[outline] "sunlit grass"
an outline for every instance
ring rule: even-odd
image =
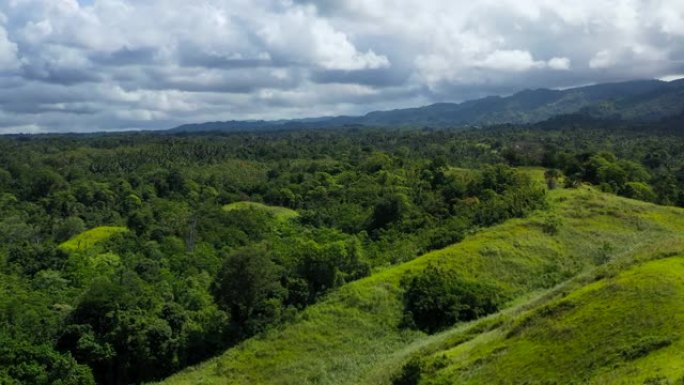
[[[684,378],[684,331],[681,327],[684,319],[684,257],[672,257],[644,263],[610,278],[593,283],[523,314],[507,326],[482,335],[478,339],[447,349],[436,351],[424,361],[426,366],[438,359],[442,368],[432,371],[428,370],[423,379],[424,383],[496,384],[531,383],[543,379],[548,383],[635,384],[652,383],[674,383]]]
[[[291,209],[283,207],[266,205],[258,202],[243,201],[229,204],[223,206],[223,210],[227,211],[238,210],[260,210],[266,212],[270,214],[275,218],[282,221],[293,219],[298,217],[299,213]]]
[[[108,239],[114,235],[128,231],[127,227],[105,226],[100,226],[83,232],[75,236],[59,245],[62,250],[69,252],[82,252],[88,250],[97,244]]]

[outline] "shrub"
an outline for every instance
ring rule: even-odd
[[[401,372],[392,380],[392,385],[418,385],[420,381],[421,375],[421,365],[419,359],[413,358],[403,366]]]
[[[543,232],[550,235],[554,235],[558,233],[562,225],[562,221],[560,217],[556,215],[549,215],[545,216],[541,225]]]
[[[469,321],[497,311],[501,302],[501,296],[495,287],[479,282],[467,280],[460,277],[454,272],[435,265],[429,265],[421,275],[414,276],[403,283],[405,288],[404,299],[404,326],[417,328],[428,333],[433,333],[441,330],[459,321]]]
[[[601,265],[609,262],[614,251],[614,246],[607,242],[604,242],[598,251],[598,254],[594,257],[594,261],[597,265]]]
[[[621,191],[621,195],[625,196],[629,198],[652,202],[656,201],[657,196],[652,187],[645,183],[641,182],[627,182]]]

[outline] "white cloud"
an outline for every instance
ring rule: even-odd
[[[551,69],[556,70],[570,70],[571,66],[571,64],[570,60],[566,57],[554,57],[547,62],[547,66]]]
[[[589,67],[593,69],[602,69],[610,67],[615,64],[615,59],[611,52],[607,50],[603,50],[598,52],[593,56],[589,62]]]
[[[663,33],[675,36],[684,36],[684,2],[659,1],[657,6],[656,19]]]
[[[385,68],[389,66],[389,61],[386,56],[378,55],[372,50],[361,52],[352,44],[345,33],[335,29],[327,20],[319,18],[312,6],[291,9],[274,21],[270,20],[259,29],[258,34],[264,41],[267,47],[276,52],[277,55],[295,62],[305,60],[324,69],[339,70],[355,70]]]
[[[162,128],[186,121],[313,116],[340,113],[362,113],[372,109],[464,99],[534,87],[558,88],[584,83],[664,76],[684,71],[684,3],[680,0],[624,0],[559,2],[554,0],[266,0],[92,0],[87,7],[75,0],[0,0],[0,117],[0,133],[10,120],[13,127],[34,124],[47,130],[75,129]]]
[[[529,51],[515,50],[496,50],[488,55],[484,60],[474,63],[476,67],[501,71],[507,71],[516,72],[525,71],[533,69],[539,69],[545,67],[546,63],[542,61],[535,61]]]
[[[657,68],[658,64],[667,63],[668,59],[668,54],[667,49],[647,45],[638,43],[634,43],[632,46],[616,47],[611,49],[598,51],[589,61],[589,67],[593,69],[607,69],[612,67],[641,65],[646,68],[653,67]]]

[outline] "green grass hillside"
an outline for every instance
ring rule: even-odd
[[[105,226],[99,226],[83,232],[60,244],[59,247],[65,251],[70,252],[85,251],[93,247],[93,246],[110,238],[116,234],[122,233],[128,231],[127,227]]]
[[[421,370],[420,380],[412,383],[429,384],[671,384],[684,381],[684,311],[684,258],[678,256],[648,262],[611,277],[587,285],[562,298],[555,299],[522,314],[503,326],[481,334],[469,341],[443,347],[406,367]]]
[[[167,379],[166,384],[387,384],[413,359],[418,366],[432,362],[434,353],[441,370],[425,371],[432,383],[454,383],[461,367],[475,378],[486,378],[487,370],[499,370],[490,353],[504,357],[504,350],[497,350],[496,339],[505,337],[504,327],[512,328],[514,320],[572,288],[580,287],[598,271],[606,275],[643,261],[684,251],[684,211],[616,197],[587,188],[574,190],[556,190],[549,193],[550,209],[523,219],[512,220],[467,237],[463,242],[425,255],[410,262],[387,269],[365,279],[346,285],[301,313],[292,323],[241,344],[222,355]],[[457,270],[463,278],[487,283],[495,287],[507,298],[514,298],[502,313],[432,336],[400,327],[403,307],[401,282],[404,277],[421,271],[433,263]],[[628,351],[633,341],[637,349],[642,337],[653,337],[656,345],[664,344],[667,337],[671,340],[668,349],[679,346],[674,333],[654,334],[650,331],[661,327],[646,318],[643,336],[636,334],[625,341]],[[525,355],[546,354],[545,350],[534,350],[524,341],[536,339],[535,329],[523,329],[507,343]],[[656,263],[615,278],[615,283],[637,281],[641,274],[648,276],[656,269],[669,270]],[[577,303],[588,300],[592,293],[609,293],[614,284],[598,283],[577,294]],[[577,327],[573,333],[581,334],[581,325],[592,320],[588,311],[583,311],[567,322]],[[483,357],[481,361],[471,362],[462,342],[469,340],[474,352]],[[622,318],[616,317],[601,322],[612,323],[611,330],[617,331]],[[644,290],[666,290],[653,279],[654,286],[643,286]],[[680,260],[671,259],[673,280]],[[523,361],[518,367],[510,366],[510,372],[527,370]],[[606,306],[611,302],[607,296],[605,302],[597,301],[592,306]],[[676,292],[667,304],[676,308]],[[620,311],[627,315],[636,308],[626,307]],[[524,356],[531,362],[545,358]],[[630,293],[626,291],[623,302],[628,303]],[[665,316],[660,321],[674,320]],[[446,351],[444,360],[438,355]]]
[[[236,202],[223,206],[223,210],[227,211],[238,210],[258,210],[266,212],[273,216],[275,218],[283,221],[299,217],[299,213],[291,209],[283,207],[275,206],[271,206],[256,202],[242,201],[240,202]]]

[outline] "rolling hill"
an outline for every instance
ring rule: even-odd
[[[464,241],[344,286],[299,314],[293,322],[241,343],[224,354],[167,379],[164,384],[390,384],[484,383],[537,383],[569,383],[590,380],[596,383],[629,383],[633,377],[645,381],[675,380],[684,375],[674,354],[683,355],[679,326],[684,289],[680,273],[684,266],[684,210],[621,198],[586,187],[572,190],[555,190],[548,193],[549,209],[524,219],[511,220],[467,237]],[[402,281],[434,265],[456,270],[462,277],[490,284],[509,300],[501,312],[467,323],[456,324],[452,329],[433,335],[402,327]]]

